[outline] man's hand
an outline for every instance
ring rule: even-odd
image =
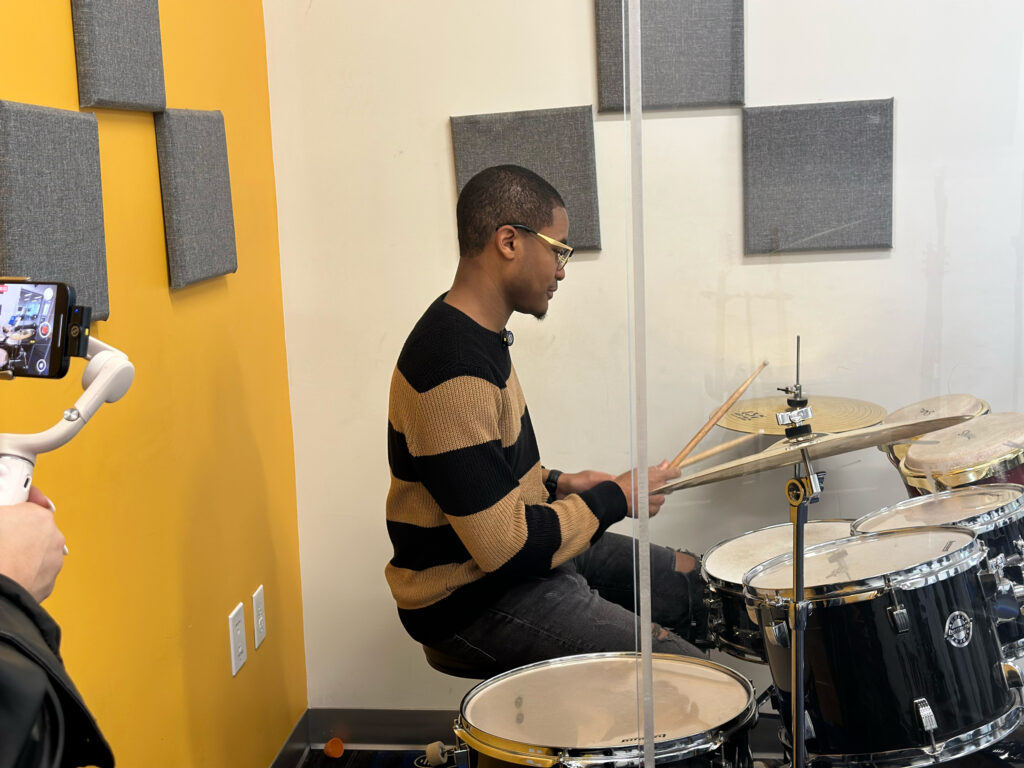
[[[577,473],[562,473],[558,480],[556,499],[561,499],[569,495],[581,493],[590,489],[601,482],[616,480],[611,474],[590,470],[585,470]]]
[[[681,473],[680,469],[669,466],[668,460],[663,460],[660,464],[650,467],[648,473],[648,490],[660,487],[670,480],[679,477]],[[637,517],[637,512],[633,507],[633,471],[629,471],[614,479],[622,489],[626,497],[628,508],[628,516]],[[655,516],[665,502],[666,496],[662,494],[649,495],[649,513],[651,517]]]
[[[13,505],[0,505],[0,574],[12,579],[29,592],[40,603],[53,592],[56,578],[63,565],[65,538],[56,525],[53,506],[42,492],[34,487],[30,490],[29,501]]]

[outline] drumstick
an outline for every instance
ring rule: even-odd
[[[768,361],[764,361],[750,376],[723,404],[710,418],[707,422],[670,463],[670,467],[678,468],[681,463],[726,412],[746,390],[763,369],[768,365]]]
[[[686,458],[677,465],[677,468],[682,468],[699,462],[744,443],[764,433],[758,432],[756,433],[747,433],[739,437]]]

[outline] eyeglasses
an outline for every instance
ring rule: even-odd
[[[563,269],[573,254],[574,250],[573,247],[539,232],[528,226],[520,224],[509,224],[509,226],[529,232],[540,238],[551,246],[556,256],[557,270]]]

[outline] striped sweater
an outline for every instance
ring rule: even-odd
[[[388,446],[391,483],[386,505],[387,528],[395,553],[384,570],[404,626],[414,639],[426,643],[451,635],[471,621],[513,583],[542,575],[586,550],[609,526],[626,516],[626,500],[617,483],[603,482],[588,491],[549,503],[533,428],[511,358],[499,335],[481,326],[459,310],[443,302],[443,295],[428,308],[406,341],[393,374],[389,403]]]

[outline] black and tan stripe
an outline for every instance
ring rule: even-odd
[[[405,627],[420,640],[454,631],[452,623],[467,622],[510,582],[545,573],[585,550],[607,526],[624,516],[625,502],[617,486],[606,482],[587,492],[548,505],[537,444],[526,403],[507,349],[494,334],[438,299],[421,319],[406,343],[393,376],[389,404],[388,447],[392,481],[387,501],[387,527],[395,553],[385,572]]]

